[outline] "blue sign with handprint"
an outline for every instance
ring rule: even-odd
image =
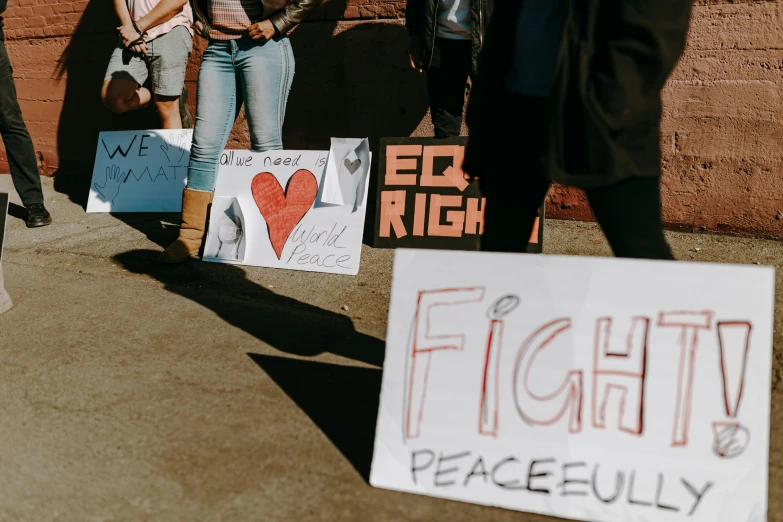
[[[181,210],[181,197],[186,181],[192,134],[192,129],[171,130],[117,131],[100,132],[87,207],[87,212],[177,212]]]

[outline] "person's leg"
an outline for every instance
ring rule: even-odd
[[[174,97],[155,94],[155,105],[158,113],[161,119],[161,129],[182,129],[182,122],[180,112],[179,96]]]
[[[537,177],[529,179],[520,179],[521,172],[508,171],[504,174],[506,181],[497,186],[493,183],[481,182],[480,186],[486,198],[484,216],[484,232],[481,238],[481,250],[486,251],[522,253],[526,252],[539,210],[544,203],[550,184],[547,180]]]
[[[478,175],[482,194],[486,198],[484,216],[484,230],[481,240],[481,249],[485,251],[512,252],[520,253],[526,252],[539,210],[544,203],[550,184],[544,175],[541,159],[544,143],[544,134],[541,130],[545,116],[544,104],[539,99],[503,93],[498,93],[507,98],[503,105],[508,109],[504,114],[498,116],[498,129],[495,149],[492,154],[487,154],[487,167]]]
[[[467,40],[458,40],[436,39],[435,56],[431,67],[427,69],[427,82],[431,116],[436,138],[459,137],[462,123],[466,89],[468,77],[470,73],[471,55],[471,42]]]
[[[0,131],[7,153],[12,180],[15,188],[28,212],[27,223],[28,227],[44,226],[51,223],[51,218],[44,206],[44,200],[37,163],[37,159],[32,140],[25,124],[17,98],[17,93],[13,77],[13,72],[4,43],[0,40]]]
[[[237,62],[245,104],[245,111],[253,150],[257,152],[283,149],[282,131],[287,101],[294,75],[295,63],[290,41],[286,38],[270,40],[262,44],[244,40],[240,45]]]
[[[178,263],[197,255],[202,243],[209,205],[212,198],[221,153],[225,146],[242,102],[237,75],[234,66],[236,43],[232,41],[220,42],[212,41],[204,53],[197,82],[197,110],[190,155],[187,186],[183,194],[182,223],[178,239],[161,254],[159,261],[163,263]]]
[[[148,77],[147,65],[142,58],[121,47],[117,47],[110,58],[101,91],[101,98],[106,108],[115,113],[122,113],[144,107],[150,103],[152,95],[148,89],[142,86],[146,81]]]
[[[147,106],[152,98],[150,91],[146,88],[138,84],[135,80],[121,79],[104,80],[101,91],[101,97],[105,107],[111,111],[117,113],[122,113],[138,109]]]
[[[661,217],[660,181],[658,177],[632,178],[610,186],[586,191],[588,199],[598,223],[602,228],[616,257],[657,259],[675,259],[664,236]]]
[[[192,36],[185,26],[177,26],[167,33],[153,40],[148,43],[149,55],[148,60],[155,105],[161,119],[162,129],[177,129],[182,128],[182,122],[180,114],[180,97],[183,91],[187,64],[192,47]]]
[[[235,120],[243,103],[238,74],[234,64],[236,49],[236,41],[212,41],[204,53],[197,82],[196,117],[190,154],[187,185],[189,189],[213,192],[219,164],[219,157],[225,147]]]

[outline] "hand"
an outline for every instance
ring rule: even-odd
[[[141,38],[142,36],[137,32],[132,23],[129,23],[125,25],[117,28],[120,34],[121,40],[123,47],[128,48],[135,42]]]
[[[148,50],[145,42],[141,42],[138,44],[133,45],[127,49],[131,50],[130,51],[136,54],[148,55]]]
[[[192,25],[192,29],[199,35],[203,35],[204,28],[204,24],[199,20],[195,20]]]
[[[409,51],[408,55],[410,62],[411,66],[415,71],[420,73],[424,70],[419,66],[416,63],[414,56]]]
[[[421,39],[414,35],[410,35],[409,38],[408,56],[412,69],[420,73],[424,70],[417,62],[416,56],[421,56]]]
[[[277,32],[273,24],[268,20],[264,20],[248,27],[248,34],[253,40],[266,42],[276,36]]]
[[[103,185],[94,184],[94,188],[100,195],[103,200],[113,202],[118,194],[122,184],[127,177],[127,173],[122,173],[120,167],[113,165],[110,167],[106,167],[106,177]]]
[[[185,130],[173,138],[171,143],[164,139],[164,143],[160,145],[160,149],[164,152],[169,162],[172,162],[173,153],[177,150],[180,154],[177,163],[181,164],[183,158],[188,149],[187,137],[188,133]]]

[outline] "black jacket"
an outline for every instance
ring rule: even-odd
[[[440,0],[408,0],[406,8],[406,26],[411,37],[411,51],[418,66],[425,69],[431,66],[436,34],[437,18]],[[471,25],[472,33],[472,71],[474,75],[477,73],[479,57],[483,47],[484,32],[491,19],[494,0],[470,0]]]
[[[547,176],[553,181],[582,188],[591,188],[609,185],[629,177],[659,176],[661,171],[660,147],[661,91],[684,50],[693,0],[568,0],[569,12],[552,90],[547,100],[548,120],[541,131],[548,134],[548,148],[543,159]],[[507,0],[497,5],[492,24],[485,35],[486,42],[480,60],[480,72],[474,83],[467,115],[471,136],[463,168],[471,175],[487,177],[493,173],[479,172],[482,157],[489,158],[497,139],[497,115],[501,114],[505,79],[512,62],[515,29],[520,6],[526,0]]]
[[[4,40],[4,32],[3,30],[4,26],[2,14],[4,13],[7,7],[8,0],[0,0],[0,41]]]

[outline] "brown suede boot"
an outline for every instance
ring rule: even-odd
[[[183,193],[182,212],[182,223],[178,239],[163,251],[158,258],[158,262],[166,264],[179,263],[198,256],[202,243],[207,223],[208,210],[213,198],[213,192],[191,190],[186,188]]]

